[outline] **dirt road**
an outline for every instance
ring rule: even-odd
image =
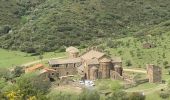
[[[142,70],[134,69],[128,69],[124,68],[123,71],[133,72],[142,73],[146,73],[146,70]]]
[[[62,57],[52,58],[48,58],[40,60],[38,60],[26,63],[21,65],[22,66],[30,66],[34,64],[39,63],[43,61],[47,61],[53,59],[61,59],[66,57],[64,56]]]

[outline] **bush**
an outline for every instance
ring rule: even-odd
[[[126,63],[126,66],[132,66],[132,64],[130,60],[128,60],[124,63]]]
[[[17,65],[11,73],[13,74],[13,78],[18,77],[20,77],[24,72],[24,71],[23,67],[18,66]]]
[[[136,92],[132,93],[129,95],[129,100],[145,100],[145,97],[142,93]]]
[[[77,95],[76,95],[72,93],[62,92],[53,91],[51,92],[47,95],[47,100],[78,100]]]
[[[94,90],[84,90],[79,96],[79,100],[100,100],[100,96],[98,92]]]
[[[5,87],[4,92],[8,94],[14,93],[15,95],[21,97],[19,98],[23,98],[20,100],[25,100],[31,97],[34,97],[34,95],[36,99],[37,98],[39,100],[46,100],[45,97],[46,99],[45,94],[47,93],[50,86],[49,87],[48,81],[44,81],[44,80],[39,78],[36,74],[32,73],[30,74],[25,74],[20,77],[19,76],[16,80],[16,83],[11,85],[8,85],[10,86],[6,88]],[[5,96],[8,97],[8,95]]]
[[[0,36],[4,34],[7,34],[11,29],[12,28],[8,25],[7,25],[0,27]]]
[[[114,91],[111,96],[107,97],[106,100],[128,100],[128,96],[126,92],[120,91]]]
[[[168,64],[168,61],[164,61],[163,64],[165,66],[169,65]]]
[[[165,99],[169,98],[169,94],[170,95],[168,92],[162,92],[158,95],[163,99]]]

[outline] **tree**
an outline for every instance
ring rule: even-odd
[[[23,67],[19,66],[16,66],[12,72],[14,79],[16,77],[20,77],[22,73],[23,75],[24,72]]]
[[[40,61],[41,60],[43,59],[43,55],[41,53],[39,56]]]
[[[72,93],[63,92],[51,91],[47,96],[47,100],[78,100],[78,99],[77,95],[76,95]]]
[[[23,76],[17,78],[16,81],[17,82],[11,85],[5,89],[4,88],[4,93],[6,93],[5,97],[6,96],[8,98],[15,98],[15,96],[17,100],[29,100],[31,98],[35,98],[39,100],[47,100],[45,96],[46,92],[48,92],[49,87],[46,87],[47,85],[43,83],[46,82],[41,79],[41,82],[40,80],[38,76],[34,73],[30,73],[32,74],[28,74],[22,75]],[[36,80],[35,77],[39,79],[39,80]],[[41,87],[44,86],[44,88]]]
[[[130,60],[127,60],[126,62],[126,66],[132,66],[132,64]]]
[[[164,90],[166,91],[161,91],[159,94],[159,96],[163,99],[168,99],[170,96],[170,92],[169,94],[170,91],[168,90]]]
[[[170,74],[170,67],[168,70],[169,76]]]
[[[164,61],[163,64],[165,67],[168,65],[168,61]]]
[[[131,93],[129,96],[129,100],[145,100],[145,95],[142,95],[144,94],[137,92],[133,92],[135,93]]]
[[[107,97],[106,100],[129,100],[128,97],[127,93],[123,91],[119,90],[118,91],[114,91],[111,96]]]
[[[83,91],[79,96],[79,100],[100,100],[100,96],[98,92],[94,90],[85,90],[87,89],[83,90]]]
[[[162,55],[163,58],[166,58],[166,54],[164,52]]]

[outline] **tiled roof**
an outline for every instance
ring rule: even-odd
[[[113,66],[116,67],[117,67],[117,68],[121,66],[117,65]]]
[[[101,59],[100,62],[111,62],[111,59],[105,57]]]
[[[94,58],[95,59],[91,59],[86,61],[87,63],[87,65],[95,64],[99,64],[99,63],[98,59]]]
[[[66,49],[66,53],[67,52],[75,53],[80,51],[76,48],[72,46],[71,46]]]
[[[55,72],[56,70],[48,68],[45,68],[41,70],[40,73],[40,74],[50,72]]]
[[[92,67],[90,68],[94,70],[98,69],[96,66],[94,66]]]
[[[112,62],[122,62],[122,61],[121,57],[113,57],[112,60]]]
[[[31,67],[25,69],[25,72],[30,72],[34,71],[39,68],[43,68],[45,66],[42,64],[38,64],[36,65],[35,65]]]
[[[90,51],[86,53],[81,56],[82,59],[87,60],[95,58],[99,59],[100,58],[106,54],[103,53],[98,51],[92,50],[90,50]]]
[[[55,60],[50,60],[49,63],[50,65],[59,64],[66,64],[73,63],[77,63],[81,62],[81,58],[73,58],[69,59],[65,59]]]

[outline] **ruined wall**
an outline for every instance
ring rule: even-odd
[[[123,70],[123,68],[117,65],[115,65],[114,69],[118,74],[119,72],[120,76],[122,76]]]
[[[94,80],[98,79],[98,69],[94,68],[91,68],[90,73],[90,80]]]
[[[51,67],[55,70],[57,71],[55,73],[57,77],[71,75],[75,75],[79,72],[77,72],[77,66],[80,64],[76,63],[72,63],[70,64],[62,64],[57,66],[59,67]]]
[[[123,78],[118,72],[114,71],[111,70],[110,73],[110,78],[116,80],[123,80]]]
[[[100,64],[99,71],[99,78],[106,79],[106,78],[110,78],[110,68],[113,66],[112,63],[108,62],[103,62],[105,63],[101,62]]]
[[[150,83],[160,83],[162,80],[162,75],[161,68],[152,64],[148,64],[150,65],[147,65],[147,73],[149,80]]]

